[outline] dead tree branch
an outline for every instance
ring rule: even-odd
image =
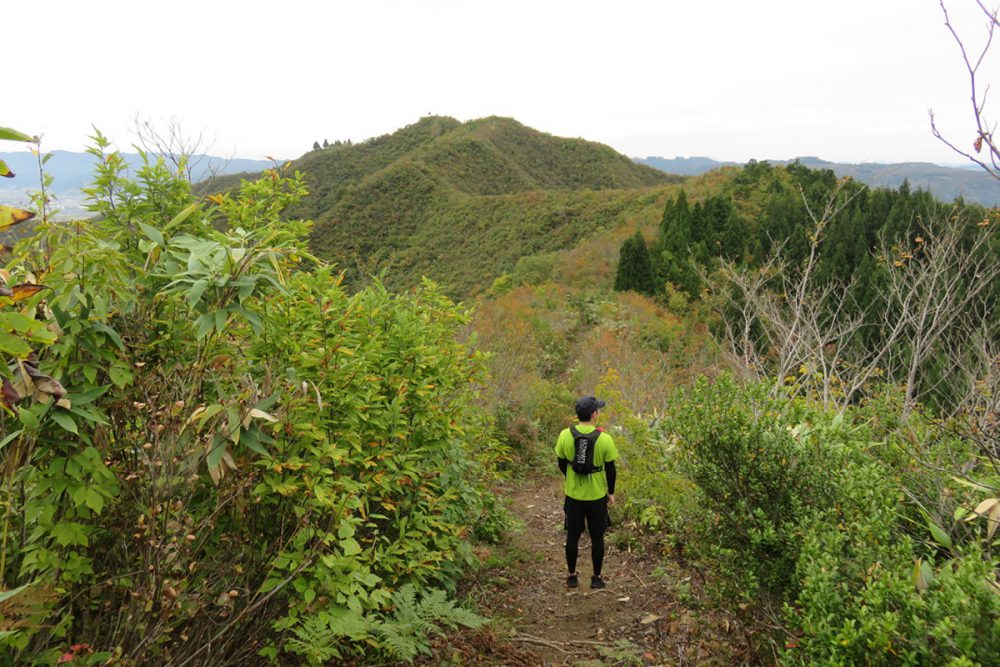
[[[1000,6],[991,10],[986,7],[981,0],[975,0],[986,19],[987,34],[984,44],[977,54],[970,54],[963,39],[953,25],[944,0],[939,1],[945,20],[945,24],[959,47],[969,80],[970,97],[976,129],[976,136],[972,144],[973,152],[960,148],[954,143],[942,135],[937,126],[933,110],[929,110],[932,134],[956,153],[963,156],[980,167],[996,179],[1000,180],[1000,152],[995,135],[997,123],[989,120],[986,114],[986,108],[989,85],[981,86],[980,70],[991,47],[992,41],[998,25],[998,17]]]

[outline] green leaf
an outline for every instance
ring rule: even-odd
[[[25,427],[33,429],[38,427],[39,423],[38,417],[31,409],[23,408],[18,411],[18,418]]]
[[[224,441],[218,444],[211,450],[207,456],[206,461],[208,468],[213,469],[217,467],[226,451],[226,446]]]
[[[68,410],[72,414],[78,416],[91,423],[106,425],[108,424],[107,419],[102,414],[73,405],[74,406]]]
[[[104,394],[109,389],[110,385],[103,385],[105,386],[98,387],[79,393],[68,394],[66,398],[70,399],[72,404],[74,407],[87,404],[92,402]]]
[[[85,498],[86,505],[98,515],[102,512],[104,505],[104,499],[100,492],[93,488],[87,486],[87,490]]]
[[[89,541],[82,525],[74,522],[62,522],[55,525],[51,530],[51,534],[62,547],[74,545],[87,546]]]
[[[354,538],[348,538],[346,539],[342,539],[339,544],[345,556],[354,556],[361,553],[362,549],[359,543]]]
[[[37,137],[33,137],[18,131],[5,127],[0,127],[0,140],[20,141],[37,143]]]
[[[58,409],[51,412],[50,414],[53,420],[61,427],[65,430],[74,434],[78,434],[77,426],[72,416],[67,412]]]
[[[5,591],[0,592],[0,602],[3,602],[12,597],[16,595],[30,586],[34,584],[29,583],[18,587]]]
[[[100,332],[106,335],[121,351],[125,351],[124,345],[117,331],[111,327],[103,323],[96,323],[90,326],[91,330]]]
[[[168,231],[175,226],[180,224],[199,208],[197,203],[193,203],[188,206],[179,213],[168,223],[164,226],[163,231]]]
[[[186,298],[189,308],[194,309],[200,301],[208,285],[208,281],[204,279],[193,282]]]
[[[241,431],[239,439],[240,444],[263,456],[268,456],[269,452],[261,444],[257,435],[258,431],[257,429],[249,429]]]
[[[161,247],[165,247],[166,245],[165,239],[160,231],[150,225],[140,222],[139,221],[138,225],[148,238]]]
[[[926,590],[935,578],[933,569],[929,563],[918,558],[915,564],[913,575],[914,587],[921,592]]]
[[[947,548],[951,548],[953,544],[949,534],[933,521],[929,516],[925,516],[929,528],[932,536],[938,544]]]
[[[197,338],[200,339],[204,338],[211,333],[214,326],[214,318],[212,313],[205,313],[198,317],[196,322],[197,328]]]
[[[196,419],[201,423],[221,412],[224,407],[221,403],[214,403],[202,408],[196,409],[189,418],[189,421],[193,421]]]
[[[0,443],[0,450],[1,450],[12,441],[22,434],[22,429],[17,429],[11,433],[6,436]],[[24,413],[30,411],[24,410],[19,411],[19,416]],[[35,422],[35,426],[37,426],[37,419]]]
[[[22,338],[9,333],[0,333],[0,352],[8,354],[18,358],[26,358],[31,354],[32,350],[31,346]]]
[[[2,160],[0,160],[0,177],[9,178],[13,178],[15,174],[11,171],[7,164]]]
[[[111,380],[117,387],[122,388],[132,383],[133,377],[127,367],[120,363],[116,363],[108,369],[108,375]]]

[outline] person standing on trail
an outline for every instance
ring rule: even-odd
[[[571,588],[578,586],[577,562],[579,541],[586,523],[592,543],[591,553],[593,568],[591,588],[604,588],[605,584],[601,576],[605,550],[604,534],[607,527],[608,507],[615,504],[614,495],[616,479],[615,461],[618,453],[612,437],[595,426],[599,410],[607,404],[592,395],[578,399],[575,408],[580,424],[563,430],[559,435],[555,449],[560,471],[565,475],[565,505],[567,525],[566,558],[568,570],[567,585]]]

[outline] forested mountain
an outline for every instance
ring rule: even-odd
[[[829,162],[816,157],[800,157],[793,160],[768,160],[773,165],[786,165],[796,162],[814,169],[829,169],[838,177],[849,176],[868,185],[897,188],[907,181],[912,189],[926,190],[942,201],[949,202],[961,197],[968,201],[987,206],[1000,206],[1000,184],[988,174],[978,169],[966,169],[921,162],[891,163],[863,163],[857,164]],[[635,158],[637,162],[648,165],[672,174],[685,175],[697,175],[720,167],[738,165],[732,162],[719,162],[706,157],[678,158],[651,157]]]
[[[348,281],[386,270],[385,280],[391,287],[413,286],[425,275],[439,281],[451,294],[466,295],[487,288],[495,277],[513,268],[519,257],[572,246],[583,235],[619,224],[638,210],[662,199],[654,188],[681,180],[635,163],[606,146],[582,140],[561,138],[535,131],[511,119],[493,117],[462,123],[448,117],[427,117],[397,132],[357,144],[343,144],[311,151],[290,166],[305,173],[310,193],[292,213],[316,221],[310,245],[318,256],[333,261],[348,272]],[[230,187],[236,179],[219,179],[210,186],[215,189]]]

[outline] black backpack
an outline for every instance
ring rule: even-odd
[[[601,431],[597,429],[590,433],[585,434],[581,433],[574,427],[570,427],[570,432],[574,441],[574,457],[571,463],[574,473],[581,475],[589,475],[595,472],[600,472],[603,468],[600,466],[594,466],[594,450]]]

